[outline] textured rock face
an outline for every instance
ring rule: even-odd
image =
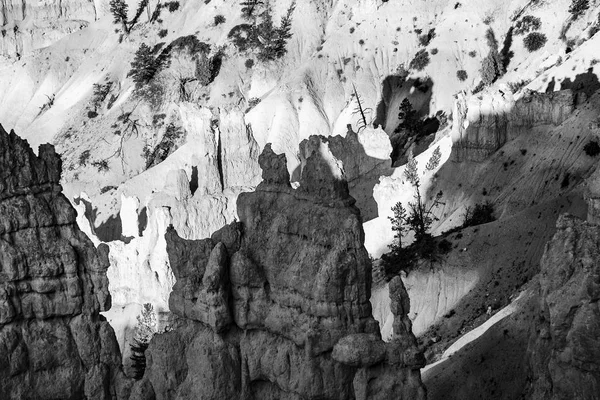
[[[563,90],[558,92],[546,93],[527,92],[522,98],[515,101],[510,94],[504,94],[489,98],[479,98],[474,96],[468,100],[464,94],[460,95],[455,105],[453,114],[457,117],[453,130],[453,139],[454,145],[452,158],[456,161],[468,160],[473,161],[481,161],[509,141],[535,127],[545,125],[560,125],[573,111],[575,104],[574,93],[570,90]]]
[[[351,196],[356,199],[363,221],[368,221],[378,216],[377,204],[373,198],[373,187],[378,183],[381,176],[390,175],[392,172],[390,155],[393,151],[388,135],[381,129],[365,128],[356,134],[349,125],[346,137],[336,136],[326,138],[322,136],[312,136],[300,143],[300,152],[301,166],[305,165],[307,160],[313,153],[321,148],[323,142],[327,143],[332,154],[342,163]]]
[[[24,0],[9,0],[0,2],[0,55],[10,57],[21,56],[30,51],[47,46],[69,34],[85,27],[97,17],[95,1],[83,0],[40,1]]]
[[[237,398],[252,399],[345,399],[424,398],[419,369],[423,364],[407,317],[408,297],[400,279],[395,283],[393,301],[396,318],[394,339],[386,345],[381,339],[377,323],[371,315],[370,296],[370,261],[363,245],[364,236],[358,210],[349,194],[343,171],[326,144],[322,144],[306,161],[298,190],[290,188],[285,156],[274,154],[268,145],[259,159],[263,172],[263,181],[254,193],[242,193],[237,200],[240,220],[214,233],[210,239],[193,241],[180,238],[172,228],[166,234],[170,262],[177,280],[170,298],[170,309],[180,318],[171,332],[154,337],[148,351],[148,366],[144,378],[133,387],[132,399],[194,398],[211,399]]]
[[[12,133],[8,134],[0,126],[0,398],[5,399],[75,399],[82,398],[107,399],[115,397],[117,388],[125,382],[120,378],[120,354],[112,329],[98,313],[111,307],[106,271],[108,267],[108,249],[104,246],[96,250],[90,240],[77,228],[75,211],[61,192],[60,180],[61,162],[51,145],[40,146],[38,158],[25,142]]]
[[[540,287],[540,314],[535,333],[529,344],[530,362],[534,377],[531,399],[595,399],[600,391],[600,311],[599,306],[600,292],[600,233],[597,226],[566,215],[560,217],[557,223],[557,232],[552,240],[548,244],[541,262]]]

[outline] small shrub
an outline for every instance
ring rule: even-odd
[[[468,79],[468,75],[466,71],[464,70],[458,70],[456,74],[458,79],[461,81],[465,81]]]
[[[253,67],[254,65],[254,60],[250,58],[246,60],[244,64],[247,69],[249,69]]]
[[[428,46],[432,39],[436,36],[435,32],[435,28],[431,28],[427,34],[420,35],[418,39],[419,40],[419,44],[424,47]],[[418,33],[420,34],[420,29]],[[417,32],[417,30],[414,31]]]
[[[91,156],[91,154],[90,150],[86,150],[82,152],[79,157],[79,165],[82,166],[86,166]]]
[[[92,167],[93,165],[96,169],[97,167],[98,172],[105,172],[109,170],[108,160],[100,160],[100,161],[96,161],[92,162]]]
[[[442,239],[438,244],[438,248],[441,253],[444,254],[449,253],[452,248],[452,244],[449,240],[445,239]]]
[[[438,49],[437,48],[433,48],[431,51],[431,52],[432,55],[436,55],[438,53]]]
[[[262,101],[261,100],[260,98],[252,98],[248,100],[248,106],[245,112],[246,113],[247,113]]]
[[[173,1],[169,2],[163,3],[162,7],[165,7],[172,13],[176,11],[180,8],[180,4],[179,1]]]
[[[477,53],[474,49],[472,52],[471,50],[468,54],[469,56],[473,58],[476,57]]]
[[[589,0],[572,0],[572,2],[569,8],[569,13],[571,13],[572,17],[575,19],[579,18],[589,7]]]
[[[542,24],[540,19],[536,17],[530,15],[526,15],[520,20],[516,23],[513,34],[520,35],[539,30]]]
[[[93,118],[97,117],[98,115],[98,113],[97,112],[93,110],[89,110],[87,114],[88,118],[92,119]]]
[[[159,37],[162,38],[166,37],[168,33],[168,30],[166,29],[161,29],[158,34]]]
[[[600,154],[600,145],[597,140],[593,140],[591,141],[590,141],[585,145],[583,149],[586,154],[587,155],[591,157],[595,157]]]
[[[216,15],[214,18],[214,25],[217,26],[226,22],[226,18],[222,15]]]
[[[495,210],[493,203],[488,201],[484,203],[478,203],[473,207],[469,207],[465,210],[464,221],[462,227],[464,228],[483,224],[491,222],[495,220],[494,214]]]
[[[414,57],[409,64],[409,69],[414,69],[418,71],[422,71],[424,69],[429,65],[430,61],[429,54],[425,49],[421,49],[416,53]]]
[[[547,36],[542,33],[536,32],[532,32],[523,39],[524,45],[530,53],[539,50],[545,45],[547,41]]]

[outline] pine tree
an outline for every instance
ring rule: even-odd
[[[292,2],[286,13],[282,18],[281,23],[279,28],[275,30],[273,45],[274,56],[277,58],[283,57],[287,52],[286,46],[288,41],[292,36],[291,30],[292,22],[292,15],[294,11],[295,7],[295,2]]]
[[[142,43],[137,51],[136,51],[134,59],[131,64],[131,69],[128,75],[132,77],[136,85],[136,89],[139,89],[152,80],[160,68],[159,61],[153,56],[152,49],[144,43]]]
[[[144,11],[144,10],[148,8],[149,0],[141,0],[138,5],[135,16],[129,24],[129,29],[130,31],[133,27],[139,20]]]
[[[157,330],[157,323],[152,304],[146,302],[143,306],[141,314],[137,316],[138,325],[137,324],[133,342],[130,346],[133,354],[129,357],[132,361],[132,368],[134,372],[133,377],[137,380],[141,379],[144,374],[146,366],[146,361],[145,352],[149,345],[150,340]]]
[[[127,22],[128,20],[128,4],[123,0],[111,0],[109,4],[110,6],[110,11],[113,16],[115,24],[121,24],[124,33],[129,33],[129,30]]]
[[[402,130],[407,130],[411,134],[415,134],[419,132],[421,127],[421,122],[417,115],[417,111],[413,109],[412,105],[408,99],[409,98],[404,98],[400,105],[398,117],[401,122],[397,128],[396,127],[396,132],[400,132]]]

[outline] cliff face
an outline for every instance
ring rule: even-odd
[[[37,1],[25,0],[8,0],[0,2],[0,55],[7,57],[21,56],[30,51],[50,45],[68,34],[85,27],[98,16],[94,1],[84,0]]]
[[[381,340],[377,322],[372,318],[370,302],[370,261],[363,245],[364,238],[359,212],[349,194],[342,170],[326,144],[322,143],[307,159],[297,191],[290,188],[285,156],[274,154],[268,145],[258,160],[263,170],[263,181],[254,193],[241,193],[237,203],[240,221],[227,226],[204,240],[182,240],[172,228],[166,234],[170,263],[177,280],[170,298],[170,310],[181,318],[170,332],[154,337],[147,352],[148,366],[144,378],[134,386],[132,399],[190,398],[216,399],[231,398],[260,399],[342,399],[425,398],[419,371],[423,362],[410,329],[408,297],[400,280],[396,281],[392,296],[396,318],[394,339],[387,345]]]
[[[600,344],[597,339],[600,335],[600,311],[599,307],[600,293],[600,235],[597,225],[566,215],[558,218],[556,235],[548,244],[541,262],[542,269],[539,282],[540,312],[535,331],[529,344],[530,362],[534,378],[531,399],[596,399],[600,390]]]
[[[568,89],[556,92],[544,93],[526,92],[523,97],[515,101],[510,94],[504,94],[489,98],[473,96],[469,100],[461,94],[455,105],[453,114],[456,119],[453,131],[453,160],[458,161],[466,160],[475,161],[481,161],[511,140],[535,127],[546,125],[560,125],[572,112],[575,105],[574,93]]]
[[[121,358],[112,328],[98,313],[109,309],[111,304],[106,273],[108,266],[108,250],[104,245],[97,249],[75,224],[76,213],[62,193],[60,184],[61,162],[53,147],[48,144],[40,147],[38,158],[27,144],[12,132],[8,134],[0,126],[0,399],[46,398],[77,399],[83,398],[106,399],[113,398],[123,389],[120,368]]]

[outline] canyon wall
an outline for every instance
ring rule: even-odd
[[[71,33],[88,26],[89,23],[95,21],[97,16],[96,2],[88,0],[33,1],[29,0],[9,0],[0,2],[0,55],[11,58],[21,56],[36,49],[48,46]]]
[[[467,97],[464,93],[459,95],[454,107],[453,115],[455,119],[452,135],[454,144],[452,157],[453,161],[482,161],[506,143],[511,140],[535,127],[547,125],[559,125],[573,112],[575,105],[574,93],[570,89],[549,93],[541,93],[526,91],[522,97],[515,100],[510,93],[505,93]]]
[[[0,126],[0,399],[48,398],[57,399],[102,399],[123,398],[127,390],[127,381],[120,370],[121,356],[112,328],[99,313],[110,308],[111,302],[106,275],[108,265],[108,248],[102,245],[97,249],[76,224],[76,212],[61,192],[60,179],[61,161],[51,145],[40,146],[39,157],[35,155],[27,143],[12,132],[8,134]]]
[[[382,342],[377,322],[373,319],[370,304],[371,263],[365,248],[360,214],[349,194],[341,165],[333,156],[326,143],[320,143],[304,165],[299,188],[294,190],[290,187],[285,155],[275,155],[268,144],[259,159],[263,180],[254,193],[242,193],[236,202],[239,220],[214,233],[210,239],[184,240],[171,227],[166,235],[170,263],[177,281],[169,300],[170,309],[178,318],[169,331],[154,337],[147,352],[148,365],[143,379],[134,386],[131,399],[199,398],[208,399],[238,398],[251,399],[385,399],[390,398],[421,399],[426,396],[418,372],[425,362],[417,348],[408,317],[409,299],[399,277],[391,284],[392,310],[395,316],[393,339],[388,343]]]

